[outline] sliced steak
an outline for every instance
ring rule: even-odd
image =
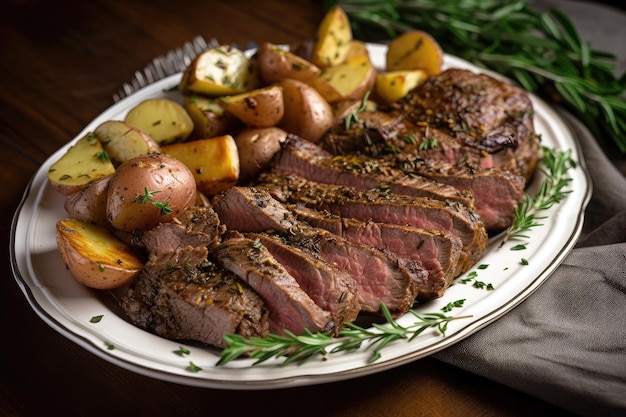
[[[140,327],[163,337],[170,339],[199,341],[220,348],[226,347],[223,338],[225,334],[239,334],[245,337],[266,337],[269,332],[268,312],[263,301],[256,292],[234,274],[219,267],[207,260],[207,249],[203,247],[184,247],[160,256],[153,256],[140,274],[132,283],[121,299],[121,305],[131,322]]]
[[[329,311],[335,324],[333,330],[335,334],[342,328],[344,323],[353,322],[358,316],[360,309],[356,282],[348,273],[323,260],[314,253],[291,245],[283,238],[275,234],[259,233],[245,233],[246,237],[259,242],[263,244],[277,261],[294,277],[300,286],[311,298],[314,302],[324,310]]]
[[[389,252],[363,245],[353,243],[339,236],[299,220],[283,205],[275,199],[265,190],[254,187],[234,187],[214,198],[213,205],[221,220],[229,229],[247,232],[258,232],[273,231],[281,235],[292,245],[317,254],[320,258],[350,274],[356,282],[361,312],[369,314],[380,314],[381,303],[385,304],[392,314],[397,315],[406,313],[414,301],[421,285],[428,280],[428,273],[421,265],[398,258]]]
[[[396,193],[422,197],[456,201],[465,204],[469,207],[473,208],[473,197],[470,193],[420,175],[415,170],[409,174],[383,160],[358,154],[342,155],[335,156],[321,147],[306,140],[290,134],[281,146],[281,150],[274,159],[271,166],[275,170],[295,174],[312,181],[324,183],[350,186],[360,190],[383,189]]]
[[[459,238],[443,231],[429,231],[409,226],[358,220],[350,218],[343,218],[324,211],[315,210],[296,205],[289,208],[300,219],[305,221],[315,227],[321,228],[343,237],[352,242],[367,245],[378,248],[385,248],[399,257],[421,263],[428,272],[429,278],[425,285],[419,287],[419,291],[416,297],[420,302],[440,297],[458,274],[458,262],[461,252],[462,244]]]
[[[493,169],[481,169],[469,164],[455,165],[437,161],[429,161],[419,158],[415,158],[407,154],[394,157],[394,162],[406,172],[414,172],[442,183],[445,183],[460,190],[469,190],[474,197],[475,209],[488,232],[495,233],[502,231],[511,225],[515,218],[515,210],[522,199],[525,191],[525,179],[521,176],[508,171]]]
[[[465,206],[455,202],[443,201],[375,191],[359,191],[349,187],[312,182],[294,175],[271,172],[261,175],[259,187],[265,187],[277,200],[291,204],[303,204],[311,208],[328,211],[333,214],[346,218],[354,218],[358,220],[411,226],[428,230],[442,230],[457,236],[463,244],[459,267],[461,272],[466,271],[481,258],[488,243],[488,237],[484,226],[477,215]]]
[[[334,325],[330,313],[319,307],[303,290],[296,281],[259,241],[246,238],[238,233],[229,235],[222,243],[210,248],[210,255],[219,265],[235,274],[253,288],[263,299],[269,311],[270,329],[271,333],[282,334],[285,330],[300,335],[307,329],[314,333],[322,331],[330,331]]]
[[[141,242],[149,256],[159,256],[166,253],[173,253],[177,248],[189,246],[196,247],[204,247],[213,245],[219,243],[221,237],[225,230],[225,226],[221,225],[216,213],[211,208],[194,206],[186,210],[179,216],[172,221],[167,223],[161,223],[153,229],[144,233],[141,238]]]

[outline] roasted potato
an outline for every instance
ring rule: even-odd
[[[221,106],[229,113],[235,116],[247,126],[252,127],[268,127],[276,125],[283,117],[284,111],[284,107],[282,87],[275,85],[256,89],[240,94],[220,97],[217,102]]]
[[[365,43],[361,41],[356,40],[352,40],[349,45],[345,58],[345,62],[346,61],[355,57],[364,56],[369,57],[369,52]]]
[[[99,139],[108,155],[115,166],[137,156],[155,152],[159,152],[159,145],[146,133],[140,129],[126,122],[117,120],[110,120],[102,123],[94,129],[95,136]]]
[[[264,42],[258,47],[257,54],[259,65],[259,73],[264,83],[268,84],[272,84],[285,79],[295,79],[301,81],[306,81],[316,76],[321,72],[320,68],[302,57],[284,48],[269,42]]]
[[[214,195],[232,186],[237,182],[240,172],[240,164],[238,150],[234,139],[230,134],[222,136],[174,144],[162,147],[162,152],[171,156],[186,165],[192,173],[197,188],[202,194]]]
[[[80,139],[62,156],[51,166],[48,172],[48,180],[53,189],[64,195],[69,195],[80,190],[88,184],[98,179],[115,173],[115,168],[97,137],[93,132],[90,132]]]
[[[96,289],[112,289],[127,284],[139,274],[143,267],[144,263],[140,256],[136,254],[132,248],[120,240],[106,228],[76,219],[69,218],[58,221],[56,225],[56,237],[57,247],[63,261],[74,278],[83,285]]]
[[[416,70],[401,70],[377,73],[375,87],[376,96],[385,102],[389,104],[397,101],[406,95],[411,90],[422,83],[427,79],[428,75],[425,70],[418,69]]]
[[[362,100],[346,100],[335,102],[331,106],[334,116],[334,123],[337,124],[344,123],[346,118],[352,114],[359,114],[363,112],[372,112],[377,110],[378,106],[377,102],[368,99],[368,100],[360,99]]]
[[[108,188],[112,175],[97,179],[80,190],[66,197],[64,204],[64,208],[68,215],[73,218],[105,227],[110,227],[106,212],[108,193]]]
[[[253,60],[248,58],[242,50],[226,45],[216,46],[199,53],[184,72],[179,87],[183,93],[197,93],[212,96],[219,96],[235,94],[239,94],[259,87],[260,83],[257,64]]]
[[[191,134],[194,128],[194,124],[192,119],[182,105],[174,101],[164,98],[154,98],[145,100],[138,104],[129,111],[125,118],[125,122],[135,127],[148,134],[159,146],[184,140]]]
[[[318,27],[315,41],[311,55],[311,62],[321,68],[334,66],[344,62],[354,36],[353,35],[349,20],[345,12],[338,6],[334,6],[326,13]]]
[[[372,64],[368,56],[357,56],[346,61],[345,63],[325,68],[319,76],[307,81],[312,86],[330,103],[342,100],[361,99],[364,97],[367,91],[371,91],[374,85],[377,71]]]
[[[444,54],[442,49],[437,41],[430,35],[424,31],[416,30],[412,30],[404,33],[395,38],[389,43],[386,55],[386,71],[409,70],[414,70],[419,69],[423,70],[429,75],[436,75],[440,73],[443,64]]]
[[[240,166],[240,171],[239,182],[246,183],[257,175],[268,166],[275,154],[281,150],[281,144],[286,140],[288,133],[282,129],[275,127],[268,127],[266,128],[252,128],[243,130],[235,136],[235,140],[239,154]]]
[[[240,127],[242,123],[237,118],[225,111],[225,109],[216,102],[216,98],[193,94],[186,94],[184,98],[183,106],[187,111],[192,119],[194,124],[194,130],[191,136],[195,139],[204,139],[224,135]]]
[[[194,205],[196,200],[196,185],[194,177],[189,168],[182,162],[166,154],[149,154],[134,158],[121,164],[112,177],[108,189],[106,212],[108,220],[114,228],[126,232],[150,230],[160,223],[168,222],[187,208]]]
[[[291,79],[285,79],[278,83],[282,90],[285,106],[284,115],[278,126],[286,131],[297,135],[314,143],[318,142],[322,137],[332,126],[334,122],[334,118],[332,109],[330,105],[322,96],[319,92],[309,85],[303,82]]]

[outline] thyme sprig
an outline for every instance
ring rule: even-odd
[[[369,364],[381,358],[381,350],[391,342],[401,339],[410,341],[429,328],[434,328],[444,337],[449,322],[453,320],[470,317],[468,316],[449,316],[438,312],[419,314],[413,310],[408,311],[417,318],[414,323],[406,327],[402,326],[394,319],[386,306],[382,303],[381,310],[387,322],[383,324],[374,323],[371,328],[365,328],[352,323],[346,323],[345,328],[340,331],[338,336],[334,337],[325,332],[313,333],[307,330],[301,335],[296,335],[285,330],[285,335],[271,334],[266,337],[256,337],[248,338],[235,334],[229,334],[224,337],[227,347],[222,350],[217,366],[221,366],[237,358],[244,356],[256,359],[252,366],[260,364],[272,358],[282,358],[282,365],[296,362],[301,364],[314,357],[320,355],[324,356],[343,351],[353,351],[359,349],[364,343],[369,342],[366,349],[372,349],[372,353],[369,358]]]
[[[581,39],[576,27],[566,15],[557,9],[539,13],[524,0],[326,0],[327,7],[338,3],[349,17],[356,38],[366,41],[382,41],[390,39],[407,30],[422,29],[438,40],[445,52],[458,56],[481,67],[490,69],[515,80],[529,91],[536,93],[549,101],[563,105],[583,122],[606,151],[615,147],[626,156],[626,72],[620,76],[615,74],[619,61],[615,54],[591,48],[589,43]]]
[[[571,150],[561,151],[546,147],[542,147],[543,153],[542,159],[539,169],[544,175],[539,191],[532,197],[527,193],[525,194],[515,210],[515,218],[513,223],[505,232],[501,245],[507,241],[513,239],[524,239],[528,238],[527,231],[534,227],[542,225],[541,221],[547,217],[538,215],[544,211],[561,202],[573,190],[567,189],[571,181],[567,174],[570,168],[576,168],[577,162],[571,158]]]

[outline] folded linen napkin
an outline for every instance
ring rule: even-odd
[[[569,121],[580,142],[593,185],[593,194],[585,216],[583,231],[575,247],[556,270],[536,292],[506,315],[468,338],[433,356],[438,359],[527,393],[582,416],[626,416],[626,176],[610,162],[586,128],[572,117],[564,113],[564,118]]]

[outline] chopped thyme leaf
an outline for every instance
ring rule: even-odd
[[[102,320],[103,316],[104,315],[100,315],[96,316],[93,316],[90,320],[91,323],[98,323]]]

